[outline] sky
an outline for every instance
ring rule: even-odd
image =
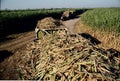
[[[5,9],[14,9],[12,10],[17,9],[34,9],[49,8],[88,8],[103,7],[120,7],[120,0],[0,0],[1,2],[0,1],[1,6],[0,4],[1,7],[0,7],[2,10]]]

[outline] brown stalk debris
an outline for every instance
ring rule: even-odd
[[[94,46],[89,42],[85,39],[80,36],[76,35],[68,35],[60,36],[59,34],[55,33],[56,34],[48,35],[47,35],[40,39],[35,42],[31,42],[31,44],[28,44],[27,51],[25,52],[29,57],[28,62],[30,62],[26,64],[25,67],[19,67],[21,68],[20,73],[22,75],[22,79],[35,79],[42,80],[59,81],[57,80],[64,81],[87,81],[85,80],[91,81],[89,80],[96,81],[105,81],[103,80],[109,81],[113,81],[120,78],[120,55],[116,56],[113,54],[112,53],[112,58],[108,55],[110,55],[108,51],[102,50],[102,51],[98,48]],[[32,77],[31,78],[29,77],[28,76],[28,75]]]

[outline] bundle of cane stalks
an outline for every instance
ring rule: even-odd
[[[49,17],[47,17],[43,19],[38,21],[37,26],[37,27],[41,29],[54,28],[58,27],[62,25],[62,22],[59,21],[54,19],[55,18]]]

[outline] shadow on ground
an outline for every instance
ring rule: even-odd
[[[13,53],[9,51],[5,50],[1,50],[3,51],[0,51],[0,63],[3,61],[5,61],[3,60],[11,56],[12,54],[13,56]]]
[[[116,57],[120,57],[120,51],[119,51],[115,49],[111,48],[106,50],[108,53],[109,51],[109,57],[112,58],[115,56]]]
[[[112,58],[115,56],[116,57],[120,57],[120,51],[116,50],[117,49],[111,48],[106,50],[101,48],[94,48],[96,49],[104,54],[108,54],[109,57]],[[87,33],[81,33],[78,35],[80,35],[84,38],[88,40],[94,45],[102,44],[101,43],[101,41],[100,41],[94,37]]]
[[[0,43],[7,41],[14,39],[16,38],[13,37],[1,37],[0,39]]]
[[[94,45],[102,44],[101,43],[101,41],[100,41],[94,37],[87,33],[81,33],[78,35],[80,35],[86,39],[87,39]]]

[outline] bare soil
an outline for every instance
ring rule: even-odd
[[[34,40],[35,36],[35,34],[33,30],[32,32],[30,32],[23,34],[17,38],[12,40],[10,40],[6,42],[1,43],[0,46],[0,51],[3,50],[13,51],[17,49],[31,41]]]

